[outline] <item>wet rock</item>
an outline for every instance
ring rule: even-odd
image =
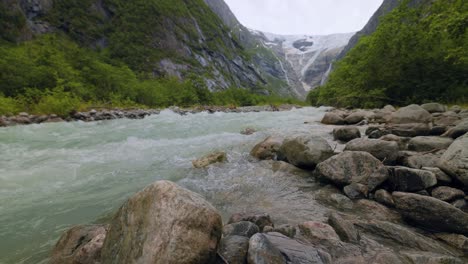
[[[279,249],[271,243],[268,239],[265,234],[258,233],[251,237],[249,242],[248,255],[248,264],[287,264],[286,260],[283,256]]]
[[[373,190],[388,178],[388,174],[387,170],[382,163],[367,152],[352,151],[345,151],[319,164],[314,173],[318,178],[331,181],[340,186],[345,186],[354,183],[359,183],[367,186],[370,192]]]
[[[395,192],[392,194],[397,209],[408,219],[422,226],[436,231],[447,232],[451,232],[468,235],[468,215],[450,204],[431,197],[408,193],[399,192]]]
[[[305,168],[314,168],[319,163],[329,158],[334,154],[333,150],[330,146],[326,140],[320,137],[309,135],[300,135],[291,137],[285,139],[280,149],[281,155],[285,157],[288,162],[298,167]]]
[[[277,155],[280,148],[282,144],[284,139],[279,137],[271,136],[258,144],[251,150],[250,155],[257,158],[261,160],[273,160],[277,159]]]
[[[441,240],[452,246],[461,250],[466,254],[468,254],[468,237],[461,235],[457,234],[445,233],[439,233],[434,235]]]
[[[297,240],[289,238],[279,233],[269,233],[264,235],[281,253],[287,261],[283,263],[300,264],[318,264],[333,263],[329,254],[314,247]],[[266,264],[271,262],[262,262]]]
[[[225,152],[214,152],[216,153],[209,154],[199,159],[193,160],[192,163],[195,168],[204,168],[212,164],[226,162],[227,160],[227,156]]]
[[[463,261],[455,257],[427,252],[400,252],[401,256],[402,255],[411,261],[411,263],[416,264],[463,264]]]
[[[249,245],[249,238],[244,236],[229,236],[227,237],[222,237],[218,251],[218,252],[228,264],[247,264],[247,257]]]
[[[369,153],[387,165],[393,165],[397,161],[398,155],[399,147],[397,143],[392,141],[387,141],[376,139],[366,139],[355,139],[351,141],[346,144],[345,151],[363,151]]]
[[[341,117],[338,115],[334,113],[329,113],[331,112],[327,113],[326,113],[321,121],[322,124],[333,125],[343,125],[345,124],[345,120]]]
[[[349,185],[345,186],[343,190],[346,195],[347,196],[351,199],[363,199],[368,197],[368,187],[365,185],[357,183],[352,183]]]
[[[467,133],[468,133],[468,119],[465,119],[453,128],[450,129],[445,133],[441,136],[450,137],[454,139],[455,139],[460,137]]]
[[[62,235],[53,250],[50,263],[53,264],[73,264],[80,263],[99,264],[101,259],[101,252],[104,240],[108,230],[108,226],[104,225],[79,225],[70,229]]]
[[[246,221],[251,222],[258,226],[261,232],[264,228],[266,226],[271,226],[273,227],[274,225],[269,215],[265,213],[236,213],[231,216],[228,222],[228,224],[237,223],[237,222]]]
[[[364,232],[371,235],[379,240],[391,240],[399,245],[410,249],[427,251],[439,253],[444,254],[451,254],[452,252],[437,241],[425,236],[419,234],[406,227],[385,221],[369,220],[371,221],[360,221],[355,224],[361,232]]]
[[[348,124],[356,124],[366,119],[366,118],[370,113],[363,111],[359,111],[352,113],[345,118],[345,122]]]
[[[413,104],[405,107],[400,108],[400,109],[393,113],[392,114],[391,119],[391,123],[398,124],[421,123],[428,123],[432,121],[432,116],[428,111],[421,107],[417,105]]]
[[[259,227],[253,223],[252,222],[244,221],[240,221],[242,222],[238,222],[226,225],[223,228],[223,235],[226,236],[244,236],[249,238],[255,234],[260,232]]]
[[[427,103],[422,105],[421,106],[421,107],[430,113],[441,113],[447,111],[447,107],[444,105],[437,103]]]
[[[390,167],[389,170],[389,179],[388,179],[394,190],[406,192],[411,192],[420,191],[436,185],[437,183],[437,179],[433,173],[429,171],[414,169],[403,167]]]
[[[451,177],[438,168],[432,167],[424,167],[420,169],[430,171],[436,176],[438,185],[443,185],[450,184],[452,181]]]
[[[445,152],[440,159],[440,162],[436,165],[438,167],[453,178],[457,179],[461,182],[466,186],[468,186],[468,133],[456,140]]]
[[[361,136],[361,134],[358,128],[353,126],[347,126],[349,127],[345,127],[335,128],[333,131],[333,135],[335,140],[344,141],[342,142],[347,142],[354,139],[362,137]]]
[[[465,193],[461,190],[445,186],[440,186],[442,187],[438,187],[433,190],[432,191],[432,197],[436,198],[443,201],[450,202],[458,199],[462,199],[465,197]]]
[[[344,219],[342,216],[335,212],[332,212],[329,216],[328,222],[333,228],[339,236],[341,240],[345,242],[358,243],[360,239],[360,237],[359,233],[355,227],[354,228],[354,224]]]
[[[383,189],[381,189],[375,192],[375,200],[380,203],[390,207],[394,207],[395,205],[391,194],[387,191]]]
[[[258,131],[252,128],[246,128],[244,129],[240,132],[243,135],[251,135],[257,132]]]
[[[209,263],[215,260],[217,249],[222,233],[222,223],[221,216],[214,207],[197,194],[182,188],[169,181],[158,181],[132,196],[119,210],[113,219],[102,250],[102,263],[200,263]]]
[[[412,151],[422,152],[429,151],[436,149],[440,150],[441,149],[446,149],[453,143],[453,139],[449,138],[440,137],[420,136],[421,137],[416,137],[412,138],[409,142],[408,149]]]
[[[400,150],[406,150],[408,145],[408,143],[410,140],[410,138],[404,137],[400,137],[392,134],[388,134],[378,138],[381,140],[388,141],[392,141],[397,143]]]

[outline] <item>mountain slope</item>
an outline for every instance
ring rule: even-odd
[[[379,107],[389,103],[399,105],[414,103],[422,103],[427,101],[456,102],[468,102],[468,33],[467,29],[468,13],[468,2],[463,0],[439,0],[413,1],[405,0],[399,6],[383,17],[379,18],[380,22],[373,34],[361,38],[356,46],[350,50],[342,60],[338,62],[326,85],[310,93],[308,97],[313,104],[360,107]]]

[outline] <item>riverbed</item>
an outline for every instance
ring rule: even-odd
[[[49,253],[63,231],[73,225],[102,222],[108,219],[128,197],[148,184],[161,179],[171,180],[204,196],[226,217],[235,212],[251,210],[269,212],[277,222],[295,222],[324,219],[327,208],[314,200],[313,193],[316,184],[311,177],[284,177],[284,173],[278,174],[270,164],[253,160],[248,153],[255,144],[270,135],[287,135],[305,132],[324,137],[332,144],[331,127],[319,123],[327,108],[309,108],[280,112],[220,113],[210,114],[206,112],[182,116],[168,110],[141,120],[120,119],[87,123],[79,122],[39,124],[0,128],[0,263],[47,263]],[[207,169],[193,169],[190,161],[213,151],[226,151],[229,162],[215,165]],[[252,135],[241,135],[240,131],[249,127],[259,131]]]

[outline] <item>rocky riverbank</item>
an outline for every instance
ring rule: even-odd
[[[298,224],[274,224],[274,216],[259,212],[242,212],[233,215],[223,224],[220,213],[199,195],[166,181],[156,182],[133,196],[120,208],[110,223],[105,225],[76,226],[66,232],[58,242],[53,252],[52,263],[244,263],[252,264],[275,263],[400,263],[405,264],[464,263],[468,262],[468,125],[468,111],[456,108],[449,111],[440,104],[412,105],[397,110],[390,106],[374,110],[334,110],[325,114],[322,123],[333,124],[333,134],[337,143],[345,144],[344,151],[338,152],[323,138],[307,134],[293,135],[283,138],[272,136],[257,144],[251,151],[251,156],[279,170],[287,171],[322,182],[322,188],[312,191],[318,201],[329,206],[328,220],[322,221],[308,221]],[[213,159],[215,163],[226,159]],[[355,125],[369,125],[361,128]]]
[[[159,114],[163,109],[103,109],[97,110],[93,109],[85,112],[72,112],[69,117],[65,118],[60,117],[54,114],[50,115],[32,115],[24,112],[17,115],[5,116],[0,116],[0,127],[45,123],[64,122],[70,122],[77,121],[90,122],[125,118],[130,119],[142,119],[148,116]],[[229,113],[263,112],[264,111],[270,112],[283,111],[288,111],[294,108],[301,108],[301,106],[293,105],[282,105],[278,106],[257,106],[237,107],[205,106],[189,108],[170,107],[168,109],[180,115],[193,114],[203,112],[214,113],[218,112]]]

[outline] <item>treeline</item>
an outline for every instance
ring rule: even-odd
[[[402,1],[399,7],[394,10],[383,18],[377,30],[372,35],[362,38],[356,46],[340,61],[335,65],[335,69],[327,84],[309,93],[308,100],[312,105],[331,105],[343,107],[378,107],[388,104],[403,105],[411,103],[421,103],[429,101],[437,101],[449,103],[468,103],[468,0],[437,0],[435,1],[426,1],[415,7],[408,6],[409,1]]]
[[[219,92],[213,93],[208,90],[203,79],[196,75],[189,76],[183,81],[173,78],[147,78],[139,76],[126,65],[110,59],[105,52],[99,52],[80,47],[66,36],[49,34],[21,44],[3,43],[0,47],[0,115],[17,113],[23,111],[31,113],[67,115],[74,110],[84,110],[89,106],[118,107],[146,107],[155,108],[172,106],[215,105],[231,105],[240,106],[262,104],[297,103],[295,100],[273,96],[264,96],[252,93],[246,90],[234,88]]]

